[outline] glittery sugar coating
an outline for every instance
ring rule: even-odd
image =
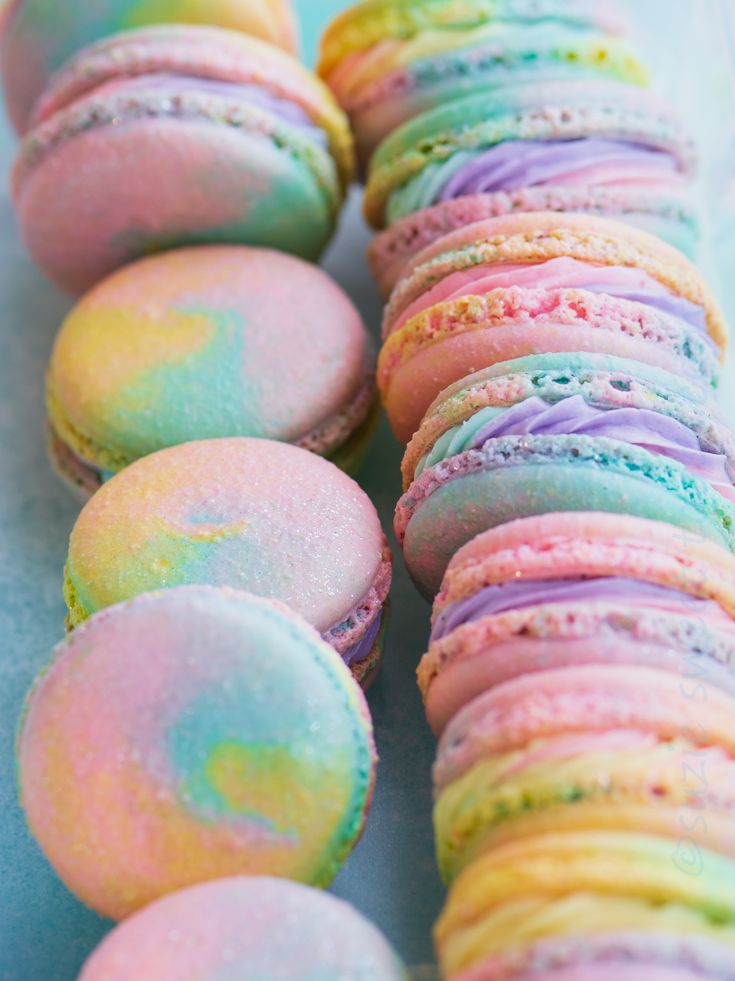
[[[51,76],[69,58],[88,44],[121,31],[158,23],[215,25],[249,34],[291,51],[297,47],[296,28],[290,0],[72,0],[62,3],[50,3],[45,0],[9,0],[0,23],[0,54],[3,88],[10,117],[17,130],[23,132],[34,104],[42,92]]]
[[[337,654],[305,623],[285,607],[238,591],[188,587],[149,594],[101,613],[63,642],[29,697],[18,741],[21,795],[30,826],[61,878],[82,900],[104,915],[119,919],[164,894],[198,882],[238,873],[278,875],[324,886],[332,879],[361,831],[372,793],[374,753],[370,720],[364,698]]]
[[[302,449],[265,440],[234,438],[189,443],[163,450],[136,462],[109,481],[87,504],[72,531],[67,568],[67,600],[71,606],[70,623],[74,625],[96,611],[146,591],[178,585],[201,584],[231,586],[283,601],[341,647],[354,626],[363,631],[379,612],[390,582],[390,559],[376,509],[361,488],[334,465]]]
[[[235,32],[209,28],[179,26],[126,32],[85,50],[58,75],[38,109],[39,122],[21,143],[14,171],[14,201],[21,233],[34,261],[65,290],[81,293],[118,267],[144,255],[182,245],[236,243],[274,247],[315,261],[330,239],[353,169],[353,149],[347,121],[327,89],[294,59],[275,48]]]
[[[114,274],[89,293],[68,316],[57,338],[47,378],[47,400],[52,430],[76,456],[98,470],[115,472],[144,455],[180,442],[224,436],[250,436],[292,442],[324,455],[333,455],[365,421],[375,398],[371,345],[359,314],[343,291],[316,266],[274,251],[234,246],[211,246],[176,251],[145,259]]]
[[[323,981],[334,978],[343,981],[406,981],[406,972],[382,934],[347,903],[328,894],[293,883],[265,877],[236,877],[190,888],[155,903],[127,921],[110,934],[90,958],[80,976],[80,981],[129,981],[132,977],[155,981],[178,979],[213,979],[223,977],[266,978],[270,981]]]

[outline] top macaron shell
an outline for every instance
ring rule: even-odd
[[[183,245],[237,243],[272,247],[315,261],[331,237],[352,174],[353,154],[348,124],[328,90],[297,61],[275,47],[231,30],[177,26],[126,32],[80,53],[57,77],[39,108],[39,124],[26,136],[18,152],[13,177],[13,196],[21,235],[35,262],[68,292],[82,292],[120,266],[149,253]]]
[[[56,340],[47,378],[47,395],[51,428],[76,455],[102,471],[117,471],[143,455],[187,441],[227,436],[248,436],[292,442],[326,455],[341,446],[366,416],[374,398],[371,344],[358,312],[343,291],[318,268],[299,259],[274,251],[235,246],[213,246],[173,251],[144,259],[115,273],[87,294],[68,316]]]
[[[129,981],[132,977],[155,981],[188,981],[229,977],[237,970],[239,980],[265,978],[269,981],[323,981],[327,978],[338,978],[342,981],[406,981],[405,971],[384,937],[349,904],[326,893],[280,879],[264,877],[235,877],[189,889],[158,901],[111,932],[87,962],[79,981]]]
[[[358,485],[331,463],[298,448],[264,440],[232,438],[183,444],[142,458],[105,484],[83,509],[71,534],[67,571],[67,598],[72,626],[103,608],[148,591],[177,585],[200,584],[230,586],[285,602],[325,635],[338,630],[371,596],[371,590],[379,585],[384,600],[391,577],[384,536],[374,505]]]
[[[296,26],[290,0],[156,0],[152,2],[137,0],[97,0],[92,4],[78,0],[69,0],[63,3],[50,3],[46,0],[8,0],[0,24],[0,58],[3,87],[11,121],[19,133],[25,132],[34,103],[40,96],[53,73],[69,58],[88,44],[118,32],[157,23],[214,25],[244,32],[291,51],[297,48]]]

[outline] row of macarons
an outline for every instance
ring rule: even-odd
[[[417,671],[429,723],[440,740],[434,773],[437,858],[450,894],[434,936],[442,974],[453,981],[593,981],[718,981],[735,977],[735,812],[733,808],[733,610],[735,466],[732,434],[713,402],[728,335],[720,309],[695,265],[698,224],[691,189],[697,153],[671,109],[642,88],[646,73],[623,39],[619,18],[605,4],[469,2],[382,3],[375,0],[347,10],[326,33],[320,70],[351,118],[366,182],[366,214],[379,231],[368,256],[387,303],[377,381],[395,434],[407,446],[395,528],[409,570],[422,594],[434,601],[430,646]]]

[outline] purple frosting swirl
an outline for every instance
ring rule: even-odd
[[[652,410],[637,408],[604,409],[588,405],[582,396],[576,395],[551,405],[539,397],[532,397],[510,408],[483,426],[477,433],[472,445],[472,449],[479,449],[492,439],[513,435],[583,435],[593,437],[603,437],[633,444],[649,451],[675,460],[719,489],[733,486],[733,477],[726,457],[722,454],[703,450],[695,433],[675,419]]]
[[[349,668],[365,661],[370,654],[380,631],[382,620],[382,611],[372,622],[363,636],[355,645],[342,655],[343,659]]]
[[[431,643],[440,640],[462,626],[490,616],[534,606],[582,602],[598,602],[622,604],[627,607],[644,604],[648,607],[658,606],[684,608],[694,616],[710,615],[731,622],[727,615],[716,602],[692,596],[669,587],[624,577],[601,577],[591,579],[575,578],[552,580],[536,580],[514,581],[488,586],[469,598],[449,605],[438,617],[431,633]]]
[[[670,154],[646,146],[620,141],[597,139],[577,139],[579,140],[542,142],[528,141],[509,141],[497,145],[482,153],[462,167],[447,181],[441,191],[439,200],[446,201],[462,196],[503,191],[509,191],[552,183],[563,179],[573,172],[590,166],[619,167],[633,166],[650,172],[652,176],[675,176],[677,172],[676,162]]]

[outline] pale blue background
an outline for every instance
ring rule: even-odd
[[[53,336],[70,303],[31,266],[17,242],[6,188],[13,143],[5,127],[0,130],[0,440],[3,453],[0,474],[0,925],[0,981],[72,981],[86,956],[108,927],[75,901],[57,880],[27,833],[17,804],[12,760],[14,731],[24,692],[62,634],[64,609],[59,587],[68,536],[77,509],[54,479],[45,460],[43,396],[43,375]],[[366,834],[335,885],[335,892],[353,901],[386,932],[410,965],[430,960],[430,930],[443,894],[435,872],[430,817],[430,769],[434,743],[424,723],[413,674],[426,640],[429,609],[417,598],[398,561],[392,627],[385,671],[370,695],[382,761],[375,804]],[[706,195],[719,219],[714,232],[731,230],[732,215],[723,208],[731,133],[722,133],[723,121],[733,120],[732,79],[726,50],[720,0],[636,0],[635,7],[656,74],[709,148]],[[381,309],[362,259],[368,236],[354,198],[326,265],[358,302],[372,330],[376,330]],[[399,492],[400,453],[384,424],[360,480],[379,506],[387,528]],[[318,29],[344,4],[336,0],[301,0],[306,52],[313,52]],[[708,260],[714,276],[719,264],[732,277],[721,249]],[[731,405],[735,400],[735,385],[724,386]],[[661,43],[661,25],[666,24],[666,43]]]

